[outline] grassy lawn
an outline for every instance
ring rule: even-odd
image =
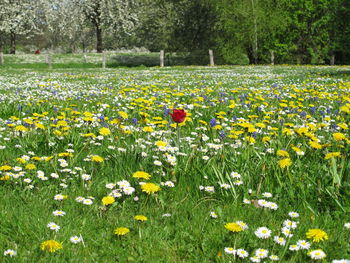
[[[84,65],[77,57],[60,57],[52,70],[48,70],[44,59],[34,58],[17,58],[0,67],[0,262],[272,262],[276,257],[278,262],[329,262],[350,258],[350,200],[349,128],[350,122],[350,67],[304,66],[257,66],[118,68],[101,69],[98,58]],[[171,116],[173,109],[184,109],[187,115],[184,122],[176,124]],[[9,249],[17,254],[11,257]],[[116,229],[127,228],[125,232]]]

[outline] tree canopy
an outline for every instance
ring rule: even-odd
[[[213,49],[217,58],[223,63],[234,64],[251,63],[255,64],[264,63],[331,64],[350,64],[350,1],[344,0],[145,0],[0,0],[0,48],[9,53],[15,53],[17,48],[28,49],[59,49],[63,52],[74,52],[78,50],[94,50],[101,53],[104,49],[115,49],[135,47],[142,47],[152,51],[163,49],[169,52],[185,52],[201,54],[209,49]]]

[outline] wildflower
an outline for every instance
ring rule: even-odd
[[[85,205],[92,205],[93,203],[94,202],[90,199],[87,198],[85,199],[81,202]]]
[[[53,210],[53,215],[56,216],[64,216],[67,214],[63,211],[59,210],[55,210],[54,212]]]
[[[174,109],[172,114],[170,114],[174,122],[179,123],[180,123],[184,122],[186,117],[186,113],[183,109],[179,110],[180,109]]]
[[[36,169],[36,165],[34,164],[28,163],[30,164],[28,164],[24,167],[28,170],[35,170]]]
[[[272,255],[268,258],[273,261],[278,261],[279,259],[280,258],[276,255]]]
[[[72,236],[71,238],[70,236],[70,241],[74,244],[76,244],[82,242],[82,238],[77,236]]]
[[[310,247],[311,246],[310,243],[304,240],[299,240],[298,242],[297,240],[297,244],[300,249],[304,249],[308,250]]]
[[[104,159],[100,156],[96,155],[92,155],[91,157],[91,161],[100,163],[104,161]]]
[[[224,252],[225,250],[225,253],[234,255],[235,253],[236,255],[236,250],[234,248],[230,247],[225,247]]]
[[[287,237],[292,237],[293,235],[291,232],[291,231],[289,227],[283,227],[281,230],[282,234]]]
[[[236,251],[236,255],[240,258],[245,258],[249,256],[249,254],[246,250],[242,249],[237,249]]]
[[[248,225],[242,221],[238,221],[234,222],[236,223],[244,230],[248,229]]]
[[[326,154],[324,159],[326,160],[330,159],[334,157],[340,157],[341,155],[341,153],[339,152],[331,152]]]
[[[259,257],[261,259],[268,257],[268,255],[269,251],[265,249],[257,249],[255,253],[255,256]]]
[[[317,250],[313,250],[308,253],[308,254],[311,258],[312,259],[314,260],[323,259],[327,256],[326,255],[323,251],[324,250],[318,249]]]
[[[49,222],[51,223],[48,223],[47,227],[50,228],[50,229],[55,231],[58,232],[60,228],[60,226],[53,222]]]
[[[313,242],[317,242],[317,243],[321,241],[328,240],[328,236],[326,232],[320,229],[309,229],[307,233],[306,232],[306,236],[308,239],[312,239]]]
[[[299,214],[296,212],[289,212],[288,215],[293,218],[295,218],[299,217]]]
[[[292,245],[290,245],[289,248],[290,251],[298,251],[300,249],[298,245],[294,244]]]
[[[113,204],[115,202],[115,198],[112,196],[106,196],[102,198],[102,201],[103,205],[107,206],[108,205]]]
[[[87,181],[91,179],[91,175],[87,174],[82,174],[81,176],[82,180]]]
[[[271,195],[273,194],[266,192],[261,195],[264,195],[262,196],[266,198],[270,198],[273,196]]]
[[[344,259],[340,259],[342,260],[332,260],[332,263],[350,263],[350,260]]]
[[[132,176],[135,178],[148,180],[149,178],[150,180],[151,175],[146,172],[140,171],[135,172]]]
[[[129,233],[130,231],[130,229],[128,228],[122,227],[118,227],[120,228],[116,228],[114,232],[114,234],[118,235],[119,236],[123,236]]]
[[[144,222],[145,221],[149,220],[148,219],[146,216],[142,215],[136,215],[134,218],[135,220]]]
[[[271,235],[271,230],[267,229],[269,228],[263,227],[259,227],[255,232],[255,234],[258,238],[265,239],[269,238]]]
[[[230,223],[227,223],[225,226],[225,228],[234,233],[236,232],[240,232],[243,231],[243,228],[238,224],[234,222]]]
[[[286,220],[283,222],[283,226],[291,229],[295,229],[297,226],[297,222],[295,222],[290,220]]]
[[[63,248],[62,245],[62,243],[60,243],[54,240],[49,240],[42,242],[40,246],[41,250],[50,252],[54,252],[58,250]]]
[[[290,158],[286,158],[284,159],[283,159],[279,161],[279,165],[281,168],[285,168],[291,166],[292,162]]]
[[[124,187],[123,190],[124,194],[128,195],[132,195],[132,194],[135,190],[136,189],[130,186],[126,186],[128,187]]]
[[[54,196],[54,200],[61,201],[66,199],[69,197],[66,195],[58,194]]]
[[[4,251],[4,256],[8,256],[12,257],[17,255],[17,252],[16,251],[11,249],[6,249],[8,250]]]
[[[157,192],[161,190],[161,188],[157,185],[153,183],[146,183],[141,186],[142,191],[147,193],[148,194],[152,194]]]
[[[278,155],[276,156],[284,157],[288,158],[289,157],[289,153],[286,151],[282,150],[278,150],[276,154]]]
[[[350,221],[349,223],[345,223],[344,226],[346,229],[350,229]]]
[[[106,136],[111,134],[111,133],[110,129],[104,127],[100,129],[99,130],[99,134],[103,136]]]
[[[213,218],[218,218],[218,215],[213,211],[211,212],[210,213],[210,217]]]
[[[309,143],[312,148],[317,149],[322,149],[322,145],[315,141],[310,141]]]
[[[257,256],[252,256],[254,257],[250,257],[251,262],[258,262],[256,263],[261,262],[260,258]]]
[[[345,140],[346,138],[346,136],[342,133],[334,133],[332,134],[334,139],[337,141]]]
[[[170,213],[166,213],[161,216],[163,217],[170,217],[172,215]]]

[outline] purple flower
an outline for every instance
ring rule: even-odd
[[[217,123],[215,118],[212,118],[210,121],[210,123],[211,127],[217,126],[216,125]]]

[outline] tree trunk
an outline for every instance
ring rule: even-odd
[[[97,39],[96,47],[97,53],[102,53],[103,51],[103,45],[102,34],[102,30],[99,25],[96,25],[96,41]]]
[[[3,45],[1,39],[0,40],[0,65],[4,64],[3,49]]]
[[[254,44],[253,48],[254,52],[254,63],[257,64],[258,64],[258,38],[257,21],[257,13],[256,15],[254,0],[251,0],[253,12],[254,20],[253,18],[254,26]]]
[[[15,33],[11,33],[10,36],[11,45],[10,54],[15,54],[16,52],[16,35]]]

